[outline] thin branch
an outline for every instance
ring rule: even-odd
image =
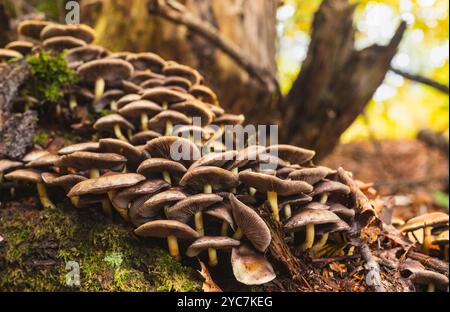
[[[221,34],[218,29],[209,23],[199,19],[189,12],[184,5],[177,1],[173,0],[149,0],[148,5],[149,13],[161,17],[178,25],[183,25],[193,32],[209,41],[235,61],[241,67],[252,77],[254,77],[273,94],[280,97],[280,88],[276,76],[270,70],[261,67],[254,63],[250,57],[242,53],[240,48]]]
[[[378,263],[373,256],[370,249],[366,243],[361,243],[360,249],[361,255],[366,262],[369,273],[366,276],[366,283],[370,286],[377,292],[385,292],[386,290],[382,283],[380,272],[380,268]]]
[[[424,84],[433,88],[446,94],[449,94],[449,86],[436,81],[429,78],[414,74],[408,73],[404,71],[391,67],[390,70],[395,73],[409,80]]]

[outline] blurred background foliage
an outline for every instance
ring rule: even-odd
[[[397,55],[393,61],[393,67],[414,74],[418,74],[448,85],[449,81],[449,4],[447,0],[362,0],[354,2],[356,6],[355,27],[358,31],[356,45],[358,49],[362,49],[374,43],[384,45],[390,40],[400,20],[408,21],[408,29]],[[342,141],[347,142],[358,139],[365,139],[371,136],[380,139],[405,139],[415,137],[419,129],[430,128],[436,131],[448,131],[449,123],[449,99],[447,95],[424,85],[412,82],[390,71],[365,111],[347,131],[342,137]],[[298,65],[306,56],[313,17],[322,0],[286,0],[278,12],[279,53],[278,58],[280,80],[285,93],[289,90],[300,69]]]

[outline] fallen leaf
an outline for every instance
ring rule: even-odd
[[[329,264],[330,269],[336,272],[341,273],[345,273],[347,272],[347,268],[345,264],[342,264],[337,262],[333,262]]]
[[[204,292],[222,292],[221,288],[215,283],[210,274],[209,271],[206,266],[203,262],[199,260],[200,265],[202,270],[198,271],[200,274],[204,279],[204,280],[202,288]]]

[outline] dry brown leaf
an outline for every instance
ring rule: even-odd
[[[330,269],[336,272],[341,273],[345,273],[347,272],[347,268],[345,264],[342,264],[337,262],[333,262],[329,264]]]
[[[366,241],[369,243],[374,243],[378,238],[381,233],[381,229],[377,227],[367,227],[363,229],[362,228],[360,236],[362,240]]]
[[[200,265],[202,269],[198,271],[200,274],[204,279],[203,285],[202,288],[204,292],[222,292],[221,288],[215,283],[210,274],[209,271],[206,266],[203,262],[199,260]]]

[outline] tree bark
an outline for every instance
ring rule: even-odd
[[[406,27],[405,23],[401,23],[390,44],[384,47],[375,45],[356,52],[354,48],[355,31],[353,27],[353,16],[355,7],[346,0],[325,0],[320,7],[315,17],[311,41],[307,57],[304,63],[300,74],[286,98],[283,104],[285,123],[282,134],[282,140],[316,150],[318,159],[322,158],[331,152],[337,144],[341,135],[363,111],[377,89],[381,84],[390,67],[390,63],[396,52]]]

